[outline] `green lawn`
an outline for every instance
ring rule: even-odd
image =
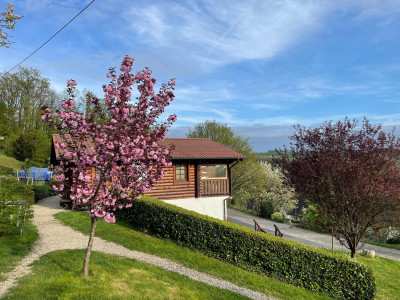
[[[17,160],[16,159],[5,155],[6,154],[0,153],[0,166],[8,167],[13,169],[17,169],[20,170],[21,168],[21,162]]]
[[[377,295],[376,299],[385,299],[389,300],[396,299],[400,299],[400,261],[397,261],[384,258],[376,257],[373,259],[362,255],[358,255],[357,260],[364,264],[369,265],[372,269],[376,280],[377,288]]]
[[[133,260],[96,252],[92,253],[90,265],[91,277],[85,280],[81,275],[81,271],[85,250],[65,250],[52,252],[44,256],[33,264],[33,272],[20,280],[18,285],[9,291],[5,298],[12,299],[115,299],[243,299],[247,298],[234,293],[192,280],[185,276]]]
[[[392,244],[376,242],[375,241],[364,239],[366,240],[362,240],[362,242],[383,247],[395,249],[400,250],[400,244]]]
[[[23,236],[17,235],[10,236],[6,237],[0,237],[0,281],[4,281],[4,273],[11,271],[16,264],[31,250],[33,244],[38,237],[38,232],[35,226],[30,222],[26,222]]]
[[[96,235],[106,240],[120,244],[130,249],[149,253],[170,259],[188,267],[223,279],[244,287],[264,293],[280,299],[329,299],[328,296],[308,291],[265,276],[253,273],[227,263],[208,257],[197,251],[190,250],[189,248],[179,246],[168,240],[164,240],[156,238],[135,230],[125,223],[121,222],[114,224],[109,224],[99,220],[97,227]],[[55,215],[56,218],[60,220],[65,224],[83,233],[88,234],[90,229],[90,219],[86,213],[72,212],[62,212]]]

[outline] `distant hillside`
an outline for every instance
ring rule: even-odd
[[[277,152],[273,150],[269,150],[268,152],[261,152],[257,153],[258,156],[267,157],[275,157],[279,156]],[[289,157],[292,157],[292,153],[290,151],[289,153]]]
[[[277,152],[273,150],[269,150],[268,152],[261,152],[257,153],[258,155],[263,156],[278,156],[278,153]]]

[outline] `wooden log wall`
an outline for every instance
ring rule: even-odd
[[[182,198],[195,198],[195,166],[189,163],[188,170],[188,181],[176,181],[174,177],[174,166],[164,169],[168,172],[161,181],[157,182],[155,186],[149,191],[147,191],[143,194],[162,200]]]

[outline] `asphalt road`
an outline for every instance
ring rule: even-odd
[[[228,208],[228,221],[243,226],[254,229],[254,223],[253,219],[255,219],[264,230],[273,235],[275,231],[273,225],[275,224],[283,234],[283,238],[318,248],[332,249],[332,236],[328,234],[323,234],[304,229],[293,227],[287,223],[278,223],[270,220],[244,213],[240,211],[230,208]],[[377,256],[396,260],[400,261],[400,250],[388,248],[367,244],[366,243],[362,249],[374,250]],[[341,245],[337,239],[334,239],[334,250],[348,250]]]

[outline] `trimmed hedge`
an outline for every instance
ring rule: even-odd
[[[373,299],[376,293],[376,286],[371,268],[345,257],[320,249],[314,248],[255,231],[227,222],[204,216],[149,197],[143,197],[130,208],[119,211],[118,216],[137,228],[151,233],[161,238],[168,238],[178,243],[201,251],[207,255],[233,264],[248,270],[264,274],[316,292],[325,292],[334,297],[349,299]]]
[[[54,190],[50,184],[42,184],[38,185],[34,185],[33,188],[34,193],[35,201],[36,202],[40,200],[51,196],[55,196],[59,194],[56,190],[55,192]]]

